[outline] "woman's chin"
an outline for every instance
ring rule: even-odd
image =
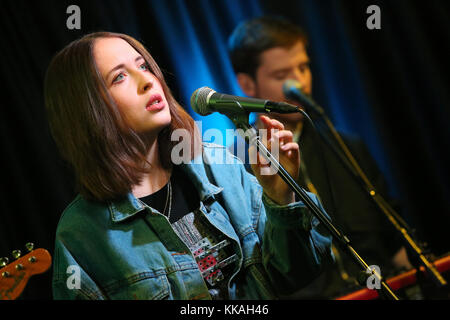
[[[153,123],[151,128],[147,128],[143,129],[137,131],[140,136],[144,138],[153,140],[157,138],[162,131],[170,126],[171,122],[171,118],[169,116],[169,119],[157,123]]]

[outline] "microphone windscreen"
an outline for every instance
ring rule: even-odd
[[[302,86],[300,82],[295,80],[290,79],[283,82],[283,92],[286,98],[291,100],[295,100],[308,110],[311,110],[324,116],[324,109],[318,105],[309,95],[305,94],[302,90]]]
[[[283,85],[283,92],[288,99],[298,98],[298,92],[301,92],[302,86],[300,82],[292,79],[289,79],[285,81]]]
[[[208,115],[212,113],[209,109],[208,106],[208,97],[212,91],[213,92],[215,91],[208,87],[201,87],[192,93],[190,101],[192,109],[197,113],[204,116]]]

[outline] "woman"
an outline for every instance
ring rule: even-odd
[[[126,35],[102,32],[90,34],[70,44],[54,57],[48,69],[45,82],[45,96],[51,132],[63,156],[73,167],[80,193],[64,212],[58,224],[54,256],[53,292],[56,299],[272,299],[281,294],[287,294],[306,284],[319,274],[324,264],[331,257],[329,237],[320,233],[317,227],[318,223],[301,202],[294,202],[294,194],[277,175],[255,177],[247,173],[242,164],[221,147],[204,144],[197,148],[199,141],[192,139],[191,162],[173,166],[171,159],[171,133],[177,129],[187,130],[191,137],[198,137],[193,120],[173,98],[155,61],[138,41]],[[263,117],[267,129],[280,131],[269,135],[269,143],[278,138],[281,144],[280,160],[293,176],[298,175],[299,159],[298,145],[292,142],[292,134],[276,121]],[[219,152],[224,155],[227,164],[217,164],[206,160]]]

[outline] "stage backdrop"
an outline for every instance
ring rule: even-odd
[[[8,256],[13,249],[24,249],[24,244],[30,241],[53,252],[55,228],[61,213],[75,195],[71,173],[59,156],[48,129],[43,101],[43,80],[50,58],[63,46],[87,33],[100,30],[127,33],[143,42],[160,65],[175,96],[194,118],[202,121],[203,130],[216,128],[222,131],[233,127],[228,119],[220,115],[201,117],[193,113],[189,105],[190,96],[195,89],[206,85],[220,92],[243,95],[236,83],[226,49],[227,38],[235,26],[245,19],[269,13],[283,15],[304,28],[310,39],[309,52],[312,64],[314,97],[325,109],[335,125],[340,130],[361,135],[388,180],[391,192],[403,205],[405,218],[429,244],[432,251],[438,255],[449,251],[447,235],[450,224],[449,206],[450,190],[448,163],[450,105],[448,61],[450,50],[450,4],[446,1],[330,1],[218,0],[88,1],[16,1],[2,1],[0,28],[3,37],[0,67],[3,78],[0,123],[0,136],[3,165],[1,172],[0,217],[0,256]],[[22,298],[51,299],[51,271],[32,279]],[[367,29],[367,7],[374,4],[381,8],[381,30]],[[71,14],[65,11],[71,5],[77,5],[81,12],[81,29],[68,30],[66,23]]]

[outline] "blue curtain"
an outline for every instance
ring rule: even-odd
[[[206,86],[220,92],[239,95],[243,95],[235,80],[233,70],[227,54],[227,38],[231,31],[240,21],[262,14],[259,2],[255,0],[241,1],[237,0],[225,1],[210,1],[206,0],[192,1],[174,0],[176,1],[149,1],[150,10],[156,14],[155,18],[160,30],[164,30],[162,37],[164,45],[169,53],[173,71],[175,76],[178,80],[181,101],[195,120],[201,121],[203,131],[213,129],[221,131],[225,138],[225,130],[234,126],[229,119],[221,114],[215,113],[208,116],[201,116],[192,111],[189,103],[192,93],[198,88]],[[214,141],[218,143],[225,143],[220,141]]]

